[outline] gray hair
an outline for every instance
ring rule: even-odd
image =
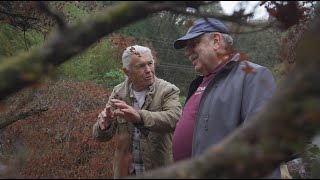
[[[233,44],[233,38],[228,34],[224,33],[220,33],[223,38],[224,41],[226,42],[227,46],[232,46]],[[211,33],[206,33],[207,36],[211,36],[214,32],[209,32]]]
[[[229,34],[221,33],[222,36],[225,42],[230,46],[234,45],[233,44],[233,39]]]
[[[148,53],[152,56],[151,50],[147,47],[136,45],[132,46],[130,46],[125,49],[122,56],[122,63],[123,68],[125,68],[129,70],[129,66],[131,61],[131,59],[130,55],[135,54],[143,54]]]

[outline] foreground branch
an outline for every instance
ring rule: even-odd
[[[149,15],[156,12],[167,9],[172,6],[185,6],[187,2],[144,2],[139,1],[135,2],[125,2],[113,7],[107,8],[103,11],[97,14],[92,15],[77,24],[60,27],[59,31],[55,32],[44,45],[27,53],[23,53],[15,57],[12,57],[5,60],[0,64],[0,100],[11,94],[16,92],[24,87],[39,81],[43,74],[48,74],[54,67],[59,65],[77,54],[82,52],[103,37],[114,31],[137,21],[145,18]]]
[[[1,118],[0,126],[0,130],[5,128],[15,122],[19,120],[27,118],[27,117],[35,115],[48,110],[48,108],[46,105],[45,107],[33,108],[20,112],[17,113],[17,114],[14,112],[9,113],[9,114],[2,117]]]

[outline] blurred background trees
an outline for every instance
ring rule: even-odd
[[[45,112],[30,113],[30,116],[15,119],[16,123],[2,129],[0,136],[0,176],[15,178],[112,178],[113,142],[97,143],[91,139],[91,128],[98,114],[103,108],[112,87],[125,79],[121,71],[121,55],[125,47],[137,44],[146,45],[152,49],[157,61],[156,72],[157,76],[175,84],[181,89],[181,102],[184,102],[189,82],[193,79],[196,73],[188,60],[184,56],[183,50],[175,50],[172,45],[175,40],[185,34],[195,17],[185,14],[178,14],[171,11],[162,11],[118,30],[94,43],[88,50],[76,56],[59,66],[53,73],[50,78],[45,78],[42,83],[25,89],[5,99],[0,108],[1,122],[21,111],[31,112],[42,107],[49,107]],[[272,70],[279,83],[288,72],[295,61],[294,49],[301,36],[305,32],[314,13],[315,2],[310,1],[301,3],[305,13],[298,24],[286,29],[279,29],[276,25],[262,30],[247,33],[253,29],[245,26],[241,27],[236,23],[225,21],[233,32],[235,47],[238,51],[247,55],[249,60],[268,67]],[[28,51],[42,44],[56,26],[55,20],[47,13],[37,8],[36,1],[1,1],[0,6],[0,63],[22,51]],[[92,13],[122,2],[108,1],[49,1],[45,4],[61,14],[68,24],[76,23]],[[273,9],[284,7],[281,3],[267,1],[262,3],[270,13],[270,18],[265,20],[248,20],[252,24],[267,23],[272,19],[282,17]],[[312,156],[301,156],[303,162],[307,162],[308,177],[318,177],[313,165],[318,163],[317,159],[318,153],[314,150]],[[200,12],[218,15],[224,15],[220,3],[213,3],[199,8]],[[309,3],[308,7],[302,5]],[[295,175],[301,178],[307,177]],[[24,152],[22,157],[20,151]]]

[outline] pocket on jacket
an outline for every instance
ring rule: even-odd
[[[154,142],[159,142],[157,141],[161,140],[161,134],[160,133],[150,132],[149,136],[148,137],[149,141]]]
[[[149,147],[150,148],[152,152],[157,151],[160,147],[162,142],[161,135],[161,134],[153,132],[150,132],[149,137],[148,135]]]

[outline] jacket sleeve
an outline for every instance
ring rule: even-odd
[[[140,115],[144,123],[143,126],[151,131],[160,133],[162,132],[166,133],[170,133],[174,131],[181,114],[181,105],[179,101],[179,97],[180,89],[173,85],[170,85],[164,89],[164,91],[161,97],[156,99],[163,101],[162,106],[159,110],[155,109],[155,110],[150,109],[148,110],[137,110]]]
[[[117,121],[114,121],[110,126],[108,129],[102,131],[99,126],[99,119],[102,118],[102,112],[98,115],[97,122],[93,125],[92,134],[93,136],[96,140],[101,141],[108,141],[112,138],[116,131],[117,127]],[[109,97],[109,99],[107,105],[109,104],[111,99],[113,99],[115,93],[114,89],[113,91]]]
[[[263,107],[272,96],[276,88],[276,84],[274,78],[272,74],[268,69],[264,67],[260,67],[253,72],[249,73],[248,74],[245,81],[243,94],[242,95],[241,119],[245,122],[246,120],[250,119],[251,116]]]

